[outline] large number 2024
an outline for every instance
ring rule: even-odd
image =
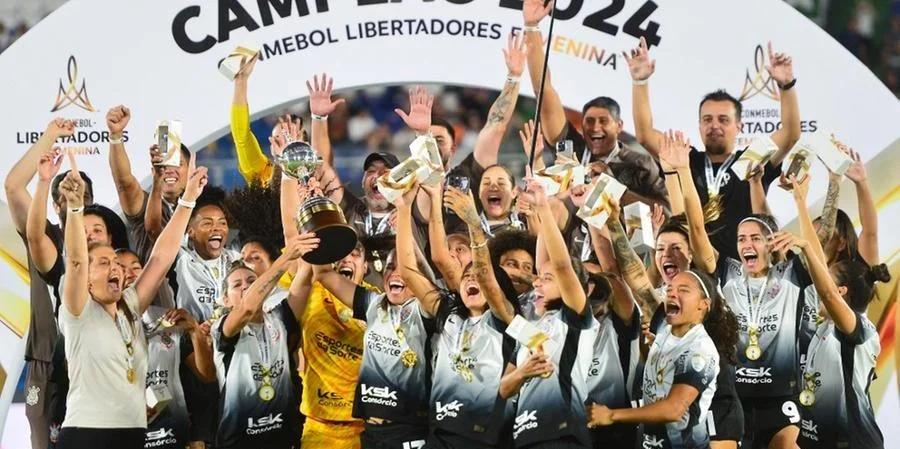
[[[622,28],[623,32],[637,38],[644,37],[649,47],[659,45],[661,38],[658,33],[660,25],[656,22],[648,20],[650,16],[658,7],[657,3],[648,0],[643,3],[625,22]],[[624,9],[627,0],[612,0],[609,5],[585,17],[582,25],[616,37],[620,27],[609,21]],[[556,9],[554,15],[558,20],[568,20],[576,16],[583,7],[585,0],[571,0],[565,9]],[[523,0],[501,0],[500,6],[515,9],[521,10],[523,6]],[[647,20],[646,28],[641,26]]]

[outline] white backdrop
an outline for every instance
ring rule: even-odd
[[[155,121],[165,118],[184,120],[184,142],[196,150],[227,131],[232,86],[216,70],[217,62],[241,42],[262,45],[265,60],[258,64],[250,87],[250,104],[257,117],[306,96],[305,80],[322,71],[334,76],[336,89],[382,84],[422,82],[501,88],[505,73],[501,51],[510,30],[521,26],[521,0],[269,0],[279,6],[260,11],[257,0],[157,1],[70,0],[0,55],[0,90],[4,104],[0,141],[7,154],[0,161],[0,177],[5,177],[9,169],[54,115],[80,120],[77,138],[62,145],[80,149],[79,165],[94,176],[96,201],[115,205],[115,190],[108,174],[104,114],[112,105],[127,104],[133,111],[127,143],[136,173],[141,178],[150,174],[147,152]],[[896,140],[900,104],[869,70],[816,25],[779,0],[660,0],[558,0],[559,17],[551,62],[556,87],[567,107],[576,108],[597,95],[611,95],[621,103],[627,129],[631,129],[631,83],[621,51],[635,47],[640,28],[660,38],[650,53],[657,61],[657,72],[650,82],[656,127],[684,129],[697,142],[697,106],[702,95],[718,87],[741,95],[747,79],[766,75],[756,51],[770,40],[794,58],[804,131],[831,130],[870,160]],[[746,134],[771,132],[778,123],[778,102],[761,91],[744,100]],[[792,202],[784,192],[773,188],[769,203],[784,224],[795,216]],[[898,245],[898,233],[881,233],[882,254],[890,254]],[[826,178],[823,169],[815,170],[812,192],[825,192]],[[0,402],[0,418],[9,400],[13,382],[7,381]],[[528,83],[523,83],[523,94],[531,95]]]

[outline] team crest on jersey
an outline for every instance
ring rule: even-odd
[[[281,338],[281,333],[278,327],[273,325],[266,321],[266,329],[271,341],[276,344]]]
[[[406,320],[411,316],[413,307],[402,306],[401,309],[400,318],[401,322]]]
[[[34,406],[39,402],[40,388],[33,385],[29,387],[26,398],[26,404],[29,406]]]
[[[174,343],[171,332],[165,331],[160,334],[160,340],[166,349],[170,349],[173,347]]]

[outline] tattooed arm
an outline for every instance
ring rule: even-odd
[[[838,201],[840,190],[840,183],[843,177],[829,171],[829,182],[820,222],[820,226],[817,232],[817,236],[820,243],[823,247],[831,239],[835,231],[838,206]]]
[[[507,48],[504,52],[506,63],[508,70],[507,80],[500,94],[493,104],[488,114],[487,122],[478,135],[473,153],[475,161],[482,167],[488,167],[497,164],[501,141],[506,133],[510,121],[515,110],[519,92],[519,84],[518,79],[524,71],[525,57],[524,39],[520,36],[510,35]]]
[[[626,284],[631,290],[640,307],[643,321],[649,321],[660,302],[655,295],[652,285],[642,262],[633,249],[619,219],[619,207],[617,202],[611,202],[612,210],[606,224],[609,230],[612,243],[613,251],[617,259],[620,273]]]

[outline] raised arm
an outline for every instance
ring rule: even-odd
[[[326,265],[313,265],[314,280],[319,282],[331,293],[339,300],[348,307],[353,308],[355,290],[356,292],[357,285],[349,279],[335,271],[333,263]]]
[[[34,199],[29,206],[25,231],[29,254],[39,272],[45,274],[52,270],[57,261],[58,249],[52,240],[46,234],[46,217],[49,193],[53,177],[58,173],[63,158],[59,149],[51,149],[44,153],[36,165],[39,177]],[[80,238],[84,239],[83,228],[79,228],[82,233]],[[78,181],[83,183],[79,174]],[[83,199],[78,202],[83,204]],[[74,207],[67,204],[68,208]]]
[[[539,128],[535,133],[534,126],[534,120],[530,120],[523,125],[523,128],[519,131],[519,135],[526,158],[530,156],[532,139],[536,134],[540,135],[541,132]],[[544,148],[544,141],[541,137],[535,145],[534,153],[533,170],[535,171],[540,170],[545,168],[545,164],[542,156]]]
[[[428,230],[429,244],[431,251],[431,260],[437,268],[451,291],[459,291],[460,283],[463,269],[456,260],[451,257],[447,243],[447,239],[442,210],[444,198],[442,187],[440,185],[435,187],[422,186],[421,188],[429,196],[431,203],[430,219],[428,223]]]
[[[66,278],[63,288],[63,304],[69,313],[75,316],[80,316],[89,298],[89,288],[88,284],[89,270],[89,258],[87,240],[84,232],[83,217],[85,184],[79,173],[74,155],[69,154],[71,170],[59,185],[60,194],[66,198],[67,216],[64,233],[66,257],[64,258]],[[39,204],[46,209],[46,202]]]
[[[606,223],[609,232],[614,254],[618,263],[620,273],[625,283],[629,287],[641,310],[642,321],[649,321],[660,302],[654,293],[653,286],[642,262],[632,247],[619,218],[620,210],[617,201],[610,201],[610,215]]]
[[[635,136],[638,142],[654,156],[658,155],[660,140],[664,134],[654,128],[649,97],[649,87],[648,83],[650,76],[655,72],[655,60],[649,59],[649,51],[645,39],[641,36],[639,46],[635,49],[623,53],[628,65],[633,83],[632,91],[633,111],[633,117],[635,129]]]
[[[555,2],[551,1],[545,5],[543,0],[525,0],[523,7],[523,16],[525,27],[525,38],[528,70],[535,95],[541,90],[541,81],[544,70],[544,41],[538,25],[550,12]],[[543,94],[543,102],[540,112],[541,130],[545,139],[553,145],[563,138],[567,127],[567,122],[564,107],[558,94],[551,82],[551,74],[548,66],[545,80]]]
[[[608,233],[593,226],[588,226],[591,238],[590,242],[603,271],[612,274],[609,278],[612,293],[610,305],[611,310],[626,324],[630,324],[634,309],[635,301],[628,287],[623,284],[622,277],[612,248],[612,244],[609,238]],[[642,309],[642,314],[645,313]]]
[[[162,167],[154,165],[152,175],[152,183],[144,214],[144,228],[151,240],[155,241],[162,232],[164,226],[162,212],[162,189],[163,181],[162,177],[163,171]],[[151,162],[162,161],[162,157],[158,146],[154,144],[150,148]]]
[[[689,163],[690,143],[681,132],[674,132],[670,132],[663,136],[659,144],[659,158],[664,170],[669,171],[673,170],[677,172],[680,183],[690,235],[691,249],[694,255],[693,262],[700,269],[707,273],[715,273],[717,256],[706,231],[702,205],[691,174]]]
[[[766,191],[762,181],[765,171],[765,166],[760,166],[749,175],[748,180],[750,190],[751,210],[752,214],[761,214],[772,215],[768,205]]]
[[[265,185],[269,183],[273,170],[272,164],[263,153],[258,141],[250,129],[250,117],[248,101],[248,82],[258,57],[253,57],[248,62],[247,58],[242,59],[241,68],[234,78],[234,90],[231,114],[230,126],[238,159],[238,170],[248,183],[255,181]]]
[[[770,136],[780,149],[771,157],[770,161],[773,166],[779,166],[801,135],[801,128],[799,108],[798,102],[792,65],[792,58],[784,53],[774,53],[772,42],[768,42],[768,54],[769,62],[766,66],[767,71],[777,84],[780,92],[781,121],[783,125]]]
[[[141,314],[147,308],[156,296],[159,288],[176,258],[195,203],[207,182],[207,169],[203,167],[195,167],[196,154],[192,154],[189,169],[189,176],[184,193],[177,206],[171,218],[156,240],[143,270],[134,283],[139,300],[139,305]]]
[[[227,315],[223,324],[223,333],[227,338],[238,334],[249,323],[253,316],[261,310],[263,304],[282,276],[300,256],[318,247],[318,239],[312,234],[303,234],[296,240],[287,249],[251,286],[243,295],[241,302]]]
[[[193,351],[186,359],[186,363],[193,373],[204,383],[210,383],[216,381],[216,373],[213,359],[212,346],[209,340],[209,324],[200,324],[186,309],[171,309],[165,314],[164,319],[182,328],[190,337]]]
[[[826,257],[822,246],[819,242],[807,205],[807,200],[810,178],[807,174],[803,179],[798,181],[792,177],[790,181],[793,188],[792,193],[798,213],[798,223],[800,227],[802,239],[809,242],[808,248],[810,252],[816,253],[817,258],[824,261]]]
[[[310,99],[310,110],[312,118],[311,127],[311,144],[319,156],[323,158],[325,164],[333,167],[333,155],[328,128],[328,118],[340,104],[344,103],[345,99],[339,99],[332,101],[333,78],[329,78],[324,72],[320,81],[318,75],[314,76],[313,83],[306,82]]]
[[[880,260],[878,248],[878,215],[867,180],[867,170],[859,154],[851,150],[851,156],[853,163],[845,174],[855,184],[861,227],[858,245],[859,254],[867,264],[872,265],[878,264]]]
[[[56,118],[50,122],[42,135],[11,168],[5,180],[5,189],[10,215],[17,231],[22,234],[26,234],[26,224],[32,199],[27,190],[28,185],[36,173],[39,161],[43,154],[51,150],[53,144],[59,137],[71,135],[74,131],[74,122],[60,118]],[[46,197],[43,205],[46,205]]]
[[[122,207],[122,212],[127,216],[134,216],[140,213],[145,193],[141,187],[139,182],[132,172],[130,161],[125,148],[123,133],[129,122],[131,117],[130,111],[127,107],[120,105],[109,110],[106,116],[106,122],[109,132],[110,149],[108,158],[113,180],[117,190],[119,200]]]
[[[817,236],[820,244],[824,246],[833,237],[836,227],[839,193],[840,195],[840,184],[843,177],[829,170],[829,182],[823,207],[819,228],[817,231]]]
[[[445,196],[445,201],[448,207],[456,213],[468,226],[472,256],[472,273],[493,314],[506,323],[510,323],[515,316],[515,311],[497,282],[489,250],[487,246],[488,242],[487,237],[481,225],[480,217],[477,212],[471,192],[463,193],[454,187],[450,187]]]
[[[806,257],[810,274],[819,297],[839,330],[843,333],[849,335],[856,329],[857,323],[856,315],[840,294],[821,255],[822,251],[817,239],[810,240],[797,237],[788,232],[782,231],[773,235],[770,239],[773,250],[783,252],[794,247],[799,247]]]
[[[423,310],[430,316],[435,316],[439,303],[437,295],[433,294],[436,288],[432,282],[419,272],[412,229],[412,208],[419,185],[415,185],[396,201],[397,215],[396,244],[397,266],[401,276],[420,303]]]
[[[511,119],[514,114],[519,92],[519,79],[524,70],[525,58],[525,43],[523,37],[510,34],[506,48],[503,52],[507,69],[507,77],[503,89],[492,105],[488,114],[487,122],[478,135],[473,152],[474,159],[482,167],[489,167],[497,164],[501,143],[506,133]]]
[[[297,261],[298,267],[293,280],[289,288],[288,303],[297,321],[301,321],[302,316],[306,307],[308,298],[312,288],[313,274],[313,270],[311,265],[301,259]],[[309,234],[314,238],[314,234]]]
[[[584,313],[587,308],[587,304],[585,292],[573,268],[571,259],[561,232],[558,227],[554,214],[541,184],[532,178],[528,178],[528,192],[534,196],[534,206],[541,222],[539,228],[539,235],[543,242],[549,257],[550,269],[558,284],[564,304],[577,313]]]

